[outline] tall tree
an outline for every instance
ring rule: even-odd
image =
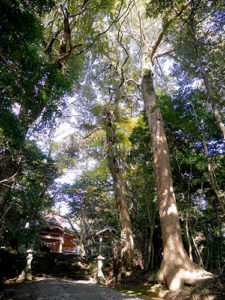
[[[119,164],[118,156],[116,152],[116,140],[118,139],[118,135],[116,133],[116,127],[115,123],[117,118],[115,117],[116,111],[112,109],[107,109],[106,114],[106,122],[105,126],[106,136],[106,146],[108,166],[113,179],[113,184],[114,188],[115,198],[119,215],[121,227],[121,238],[122,246],[121,255],[124,262],[128,264],[132,265],[134,247],[134,243],[130,219],[127,202],[124,193],[124,186],[122,180],[121,172]]]
[[[203,220],[207,220],[208,224],[213,224],[209,230],[217,230],[223,223],[223,211],[215,193],[208,170],[209,159],[212,169],[213,175],[216,180],[216,184],[219,190],[223,191],[223,183],[222,179],[224,154],[220,149],[220,144],[218,138],[220,134],[214,121],[214,116],[208,113],[208,107],[204,105],[205,98],[203,93],[191,88],[185,88],[182,86],[179,91],[176,91],[172,98],[165,94],[160,96],[159,101],[165,124],[170,151],[171,163],[173,178],[176,183],[176,195],[181,223],[181,228],[184,240],[184,244],[189,251],[189,254],[192,253],[193,260],[203,267],[204,266],[212,271],[217,273],[218,269],[209,266],[207,257],[215,255],[216,251],[212,246],[207,247],[208,239],[205,233],[208,229]],[[212,212],[212,218],[209,222],[210,211],[214,211],[218,217],[214,223],[214,215]],[[203,127],[205,142],[203,143],[200,133]],[[211,237],[218,246],[216,236],[212,236]],[[209,157],[206,157],[205,146],[207,146]]]
[[[180,66],[184,72],[185,76],[193,80],[201,80],[206,94],[206,99],[212,110],[215,120],[222,135],[223,139],[225,139],[225,130],[222,112],[223,112],[223,100],[224,96],[222,71],[220,62],[223,61],[223,48],[222,35],[224,23],[223,16],[224,5],[220,1],[216,1],[210,5],[208,1],[201,0],[197,1],[191,1],[190,6],[183,18],[185,21],[182,31],[169,32],[168,41],[173,44],[175,50],[169,54]]]
[[[126,172],[126,178],[127,188],[129,192],[128,196],[131,200],[133,208],[131,212],[133,229],[136,232],[135,237],[135,249],[140,248],[144,261],[144,266],[146,270],[152,269],[156,262],[157,253],[153,250],[158,246],[154,245],[153,240],[156,224],[158,220],[156,217],[157,208],[156,201],[156,195],[154,177],[153,161],[149,131],[147,119],[145,115],[141,115],[141,117],[137,119],[137,124],[134,128],[129,138],[132,144],[127,160],[128,164],[128,169]]]
[[[127,27],[128,34],[137,46],[141,54],[140,60],[141,66],[141,85],[143,98],[145,105],[146,114],[148,119],[151,138],[157,195],[158,204],[161,227],[163,243],[163,261],[161,269],[161,278],[167,283],[168,287],[172,290],[180,289],[185,282],[191,284],[195,283],[203,278],[208,278],[212,275],[203,270],[193,263],[187,255],[183,246],[175,196],[171,172],[169,154],[166,136],[161,112],[158,103],[153,81],[154,64],[154,60],[157,56],[161,55],[158,51],[169,27],[173,25],[175,21],[187,8],[189,4],[182,1],[177,4],[175,12],[162,23],[157,24],[161,27],[161,31],[157,33],[155,28],[155,36],[153,33],[153,28],[149,29],[151,25],[147,19],[143,22],[145,12],[145,8],[139,4],[134,5],[131,15],[132,20]],[[126,25],[125,19],[121,25],[122,27]],[[136,23],[133,21],[135,16]]]
[[[95,1],[77,1],[57,2],[49,1],[45,2],[41,0],[36,2],[22,1],[2,1],[1,6],[1,32],[1,75],[3,98],[1,105],[2,111],[1,125],[4,136],[11,133],[17,127],[20,132],[21,142],[16,152],[13,148],[2,149],[2,167],[0,171],[0,183],[1,187],[0,206],[2,212],[6,206],[7,200],[7,194],[20,171],[21,154],[20,150],[28,135],[30,129],[39,121],[39,127],[43,127],[47,120],[55,118],[59,113],[63,105],[65,95],[70,90],[79,72],[84,59],[83,53],[87,52],[91,46],[95,45],[98,38],[106,32],[119,18],[123,2],[115,6],[113,0],[106,3]],[[110,14],[111,8],[117,11],[115,19],[110,19],[106,29],[100,20]],[[8,124],[5,120],[10,117],[13,121],[12,128],[7,128]],[[69,63],[65,63],[71,56],[75,49],[80,51],[74,53],[74,58]],[[96,14],[99,18],[99,22],[96,22]],[[76,60],[77,55],[81,58]]]
[[[0,121],[2,142],[1,147],[0,191],[0,207],[3,214],[8,201],[11,188],[15,182],[16,178],[22,170],[23,152],[26,146],[26,137],[31,126],[36,122],[38,118],[42,119],[43,124],[58,112],[57,102],[65,93],[70,87],[70,83],[66,82],[61,73],[54,64],[50,64],[43,59],[41,47],[37,46],[41,42],[42,30],[39,17],[52,7],[53,1],[48,1],[44,3],[38,0],[35,4],[30,1],[1,1],[1,70],[0,74],[2,98],[1,105]]]

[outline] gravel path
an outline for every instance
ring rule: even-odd
[[[65,279],[47,278],[39,278],[35,281],[31,282],[24,282],[20,284],[9,287],[4,290],[4,300],[135,300],[142,299],[133,296],[129,296],[121,293],[112,289],[95,284],[89,281],[78,281]]]

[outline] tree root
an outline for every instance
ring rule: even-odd
[[[166,284],[171,291],[177,291],[183,289],[184,285],[185,284],[192,285],[196,285],[203,282],[214,278],[215,276],[211,273],[206,271],[195,264],[193,263],[189,264],[189,262],[187,266],[185,266],[185,264],[182,266],[173,265],[175,266],[168,268],[167,266],[163,265],[161,267],[157,275],[157,276],[156,280]]]

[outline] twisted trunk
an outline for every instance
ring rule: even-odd
[[[176,201],[174,192],[170,165],[168,147],[162,117],[160,109],[157,105],[156,97],[151,69],[148,64],[145,64],[148,58],[144,57],[143,62],[142,93],[150,129],[154,163],[155,180],[157,191],[157,197],[159,212],[161,227],[163,246],[163,262],[160,269],[159,276],[159,280],[166,282],[170,290],[177,290],[182,288],[184,283],[193,284],[204,279],[212,277],[212,274],[205,271],[191,261],[184,249],[182,240]]]

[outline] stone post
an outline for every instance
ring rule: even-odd
[[[97,258],[97,274],[96,278],[97,282],[101,282],[105,280],[105,278],[102,270],[103,264],[103,260],[106,259],[102,256],[100,254]]]
[[[30,249],[28,249],[27,252],[27,260],[26,258],[27,263],[25,268],[19,276],[17,280],[15,281],[17,282],[21,282],[25,280],[27,280],[31,281],[32,279],[32,275],[31,264],[33,257],[33,251]]]

